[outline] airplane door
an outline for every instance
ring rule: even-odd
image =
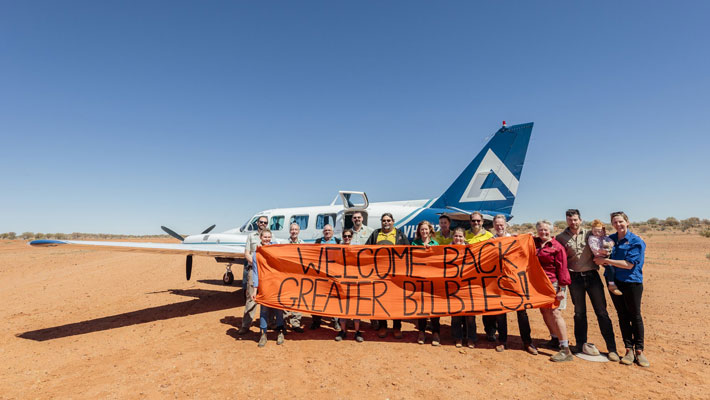
[[[368,199],[365,192],[353,191],[339,191],[343,206],[346,211],[362,211],[366,209],[369,205]]]

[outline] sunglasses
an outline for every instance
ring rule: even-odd
[[[258,224],[267,224],[267,221],[258,221]]]
[[[343,235],[343,238],[351,238],[354,236],[350,235]]]
[[[471,219],[471,222],[480,223],[483,221],[479,219]]]

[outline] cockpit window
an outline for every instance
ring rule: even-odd
[[[241,230],[244,231],[258,231],[258,227],[257,222],[260,216],[255,216],[250,220],[249,220]]]

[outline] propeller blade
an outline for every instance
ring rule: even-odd
[[[192,267],[192,255],[188,255],[186,258],[186,279],[189,281],[191,277]]]
[[[183,237],[170,229],[164,226],[161,226],[161,229],[171,236],[181,241],[184,241],[184,237]]]
[[[206,234],[213,230],[216,226],[216,224],[214,224],[202,232],[202,234]]]

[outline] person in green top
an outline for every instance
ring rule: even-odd
[[[432,238],[434,231],[433,225],[428,221],[424,220],[419,223],[416,230],[415,239],[411,244],[417,246],[423,246],[426,248],[440,244]],[[433,346],[440,346],[440,339],[439,335],[440,331],[440,317],[431,317],[432,343]],[[418,319],[418,331],[419,331],[417,343],[424,344],[426,339],[427,318]]]

